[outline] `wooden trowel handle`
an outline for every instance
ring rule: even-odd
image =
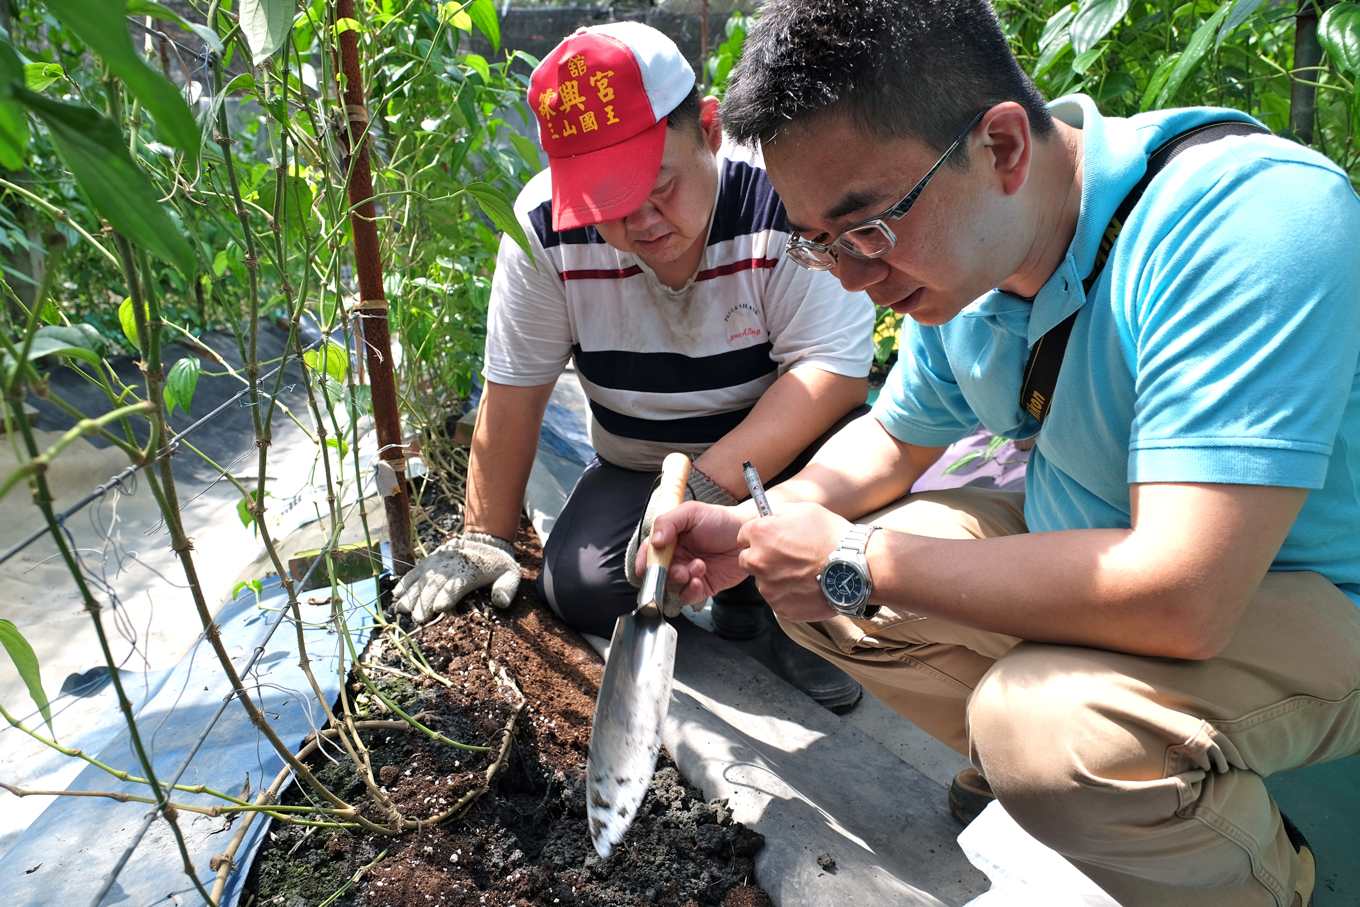
[[[656,492],[658,505],[657,515],[670,511],[684,501],[691,465],[689,458],[681,453],[672,451],[663,461],[661,479]],[[675,544],[674,539],[669,545],[659,548],[649,542],[647,553],[647,567],[658,566],[668,569],[674,552]]]

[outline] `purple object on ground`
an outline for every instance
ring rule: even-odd
[[[980,429],[974,433],[952,444],[935,464],[923,474],[913,487],[913,492],[950,489],[973,485],[980,487],[1005,490],[1023,491],[1025,486],[1025,474],[1029,451],[1017,448],[1015,442],[1005,441],[989,457],[986,452],[993,436],[987,431]],[[968,457],[972,458],[946,474],[950,467]]]

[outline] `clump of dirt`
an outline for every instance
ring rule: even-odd
[[[541,565],[541,548],[527,525],[515,542],[525,578],[509,610],[494,612],[484,591],[424,628],[407,627],[431,667],[450,682],[447,686],[414,672],[385,638],[371,656],[392,669],[372,674],[379,691],[452,740],[488,746],[486,751],[461,750],[409,731],[383,730],[367,737],[376,781],[408,817],[436,817],[483,783],[513,709],[514,696],[498,685],[486,656],[511,674],[525,698],[508,758],[488,790],[457,818],[396,837],[275,824],[252,870],[247,904],[295,907],[325,903],[337,907],[601,905],[611,907],[761,907],[772,902],[753,884],[753,858],[764,838],[734,820],[724,801],[704,802],[663,753],[652,785],[628,836],[607,860],[597,857],[587,831],[584,776],[591,718],[603,666],[594,652],[538,600],[533,585]],[[369,792],[345,760],[317,757],[312,766],[337,793],[376,816]],[[452,526],[452,509],[437,501],[425,546],[433,548]],[[374,718],[388,717],[373,694],[357,683],[350,686],[356,704]],[[307,802],[295,783],[284,802]]]

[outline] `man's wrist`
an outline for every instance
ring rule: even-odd
[[[487,545],[497,548],[513,556],[514,548],[512,541],[499,535],[479,529],[465,529],[460,535],[461,539]]]
[[[724,506],[731,506],[739,502],[739,498],[720,485],[696,465],[692,465],[690,472],[688,483],[695,500],[702,502]]]

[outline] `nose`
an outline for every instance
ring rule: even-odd
[[[832,271],[848,292],[857,292],[865,290],[883,280],[889,269],[881,259],[863,259],[841,252]]]
[[[634,233],[645,231],[661,219],[659,211],[649,198],[640,207],[623,218],[624,228]]]

